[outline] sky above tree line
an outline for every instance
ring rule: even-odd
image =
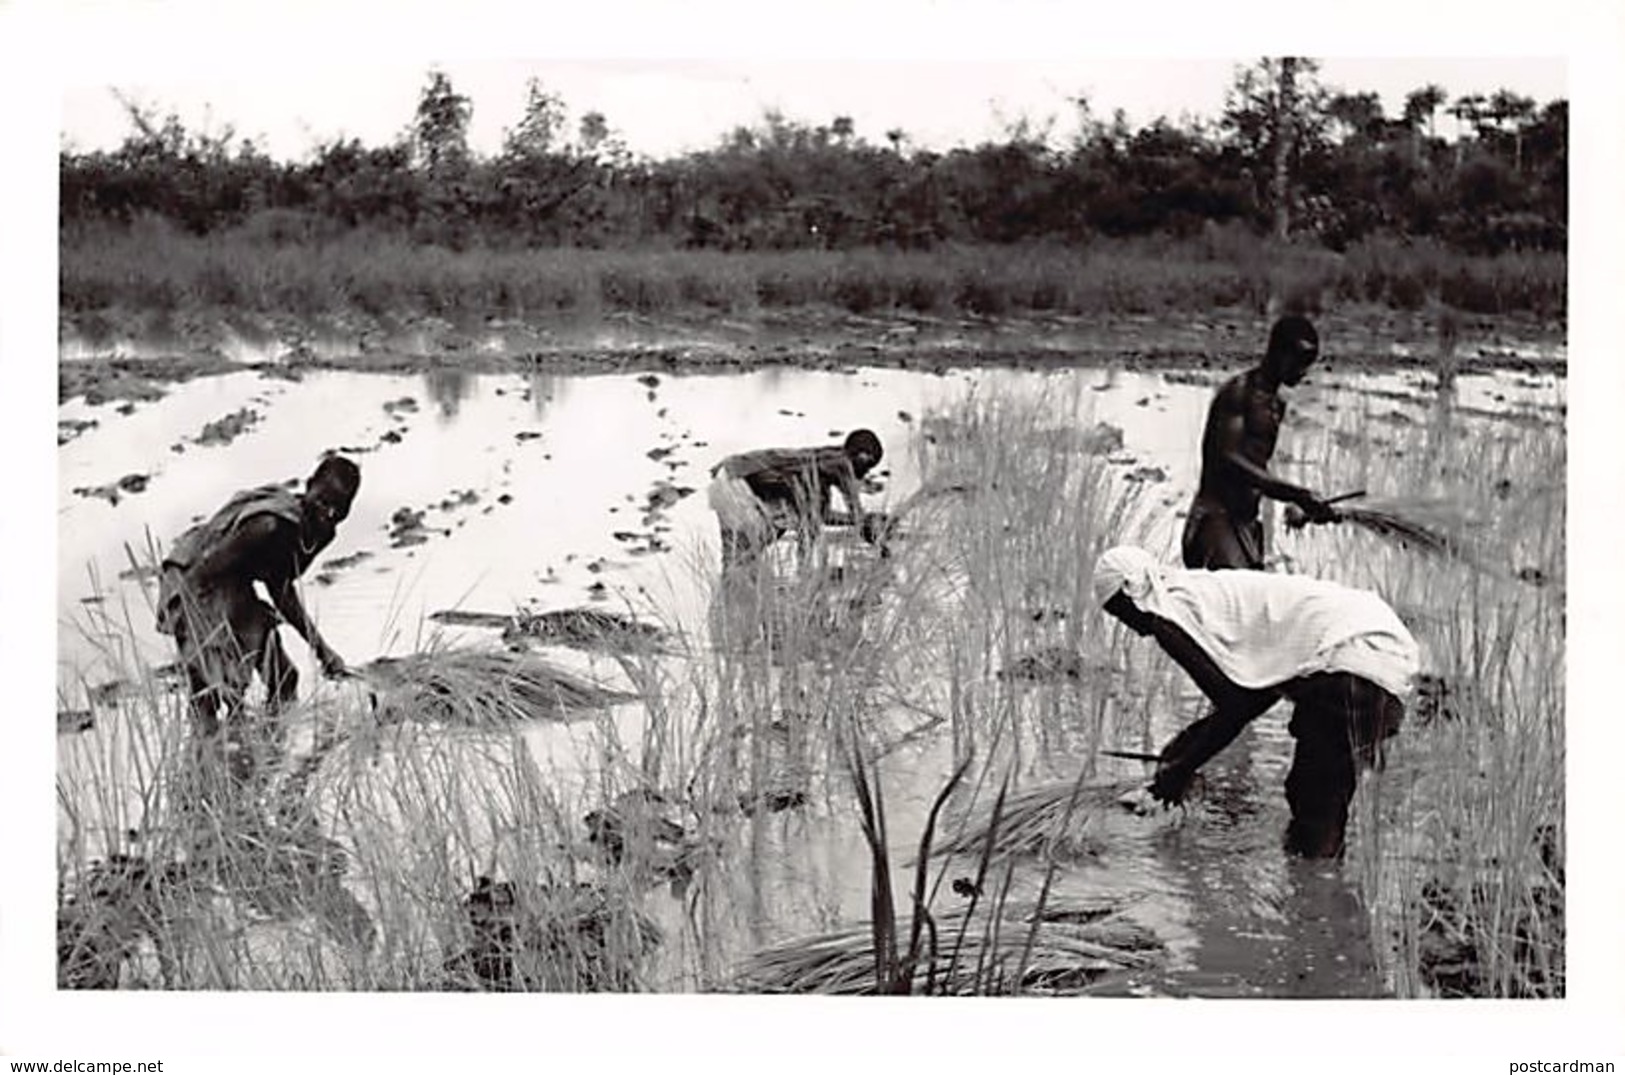
[[[771,108],[797,122],[815,125],[850,116],[859,137],[883,145],[890,130],[903,130],[914,146],[940,149],[1001,139],[1021,120],[1063,141],[1078,126],[1074,99],[1085,95],[1098,119],[1122,109],[1134,128],[1159,118],[1217,118],[1238,64],[1285,53],[1321,58],[1324,83],[1351,92],[1377,92],[1388,115],[1397,117],[1407,93],[1431,82],[1443,86],[1450,99],[1504,88],[1542,103],[1570,96],[1570,53],[1605,36],[1562,14],[1575,0],[1547,0],[1538,19],[1514,0],[1377,0],[1312,13],[1284,0],[1237,0],[1221,5],[1172,0],[1136,5],[1081,5],[1050,0],[812,0],[779,7],[735,0],[609,0],[563,7],[470,0],[455,5],[409,0],[383,7],[299,0],[218,8],[186,0],[146,5],[123,0],[64,0],[67,13],[23,56],[40,67],[36,81],[58,90],[61,143],[80,150],[115,148],[132,129],[114,89],[198,131],[232,128],[280,159],[296,159],[339,136],[384,145],[408,127],[430,67],[439,67],[475,106],[468,136],[475,152],[492,153],[524,111],[526,81],[534,76],[566,103],[572,122],[598,111],[634,153],[659,158],[713,146],[735,127],[753,125]],[[1454,121],[1442,115],[1439,134],[1452,135]]]
[[[408,127],[430,66],[443,70],[474,107],[468,136],[475,152],[493,154],[522,115],[529,78],[563,99],[573,124],[588,112],[600,112],[633,153],[659,158],[712,147],[734,127],[754,125],[771,109],[798,123],[827,124],[839,115],[852,118],[857,136],[882,145],[891,131],[902,130],[912,146],[941,150],[1003,139],[1016,124],[1048,131],[1061,145],[1079,126],[1078,98],[1086,99],[1094,117],[1108,121],[1119,108],[1134,128],[1159,118],[1216,120],[1238,67],[1250,57],[1143,58],[1088,56],[1072,60],[805,60],[727,59],[390,60],[380,63],[308,66],[300,78],[269,80],[259,76],[96,80],[63,87],[63,146],[79,151],[114,148],[133,130],[120,97],[165,114],[174,111],[191,131],[232,129],[280,159],[299,159],[326,140],[354,137],[369,145],[386,145]],[[1449,99],[1506,88],[1543,104],[1566,96],[1566,63],[1557,57],[1395,58],[1321,60],[1321,82],[1347,92],[1376,92],[1389,116],[1399,117],[1406,93],[1431,83],[1443,86]],[[1439,133],[1452,135],[1455,121],[1441,113]]]

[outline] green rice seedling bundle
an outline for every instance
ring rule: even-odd
[[[446,647],[399,658],[382,658],[366,666],[359,674],[374,691],[377,717],[381,724],[407,720],[474,728],[496,728],[524,722],[565,720],[636,699],[633,693],[612,689],[533,654],[468,647]]]
[[[1152,933],[1122,915],[1120,907],[1106,902],[1051,901],[1042,905],[1005,903],[994,912],[986,909],[955,911],[934,919],[930,932],[938,941],[915,966],[911,993],[960,996],[1026,993],[1067,993],[1079,991],[1108,974],[1152,966],[1161,946]],[[863,922],[832,932],[787,942],[752,956],[736,984],[749,992],[836,995],[873,995],[876,989],[873,925]]]

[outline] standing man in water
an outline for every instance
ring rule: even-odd
[[[1312,324],[1302,316],[1292,315],[1280,318],[1272,326],[1265,355],[1258,365],[1227,380],[1211,401],[1202,442],[1202,466],[1199,487],[1188,512],[1182,540],[1183,561],[1187,568],[1263,570],[1267,545],[1258,509],[1264,496],[1298,505],[1311,523],[1333,521],[1336,512],[1311,490],[1279,479],[1268,471],[1286,406],[1278,389],[1299,384],[1319,352],[1318,336]]]
[[[842,521],[830,513],[832,491],[839,487],[848,508],[852,524],[859,526],[866,540],[879,541],[881,525],[879,517],[863,513],[858,482],[880,462],[884,452],[877,436],[870,430],[860,429],[848,435],[842,445],[791,449],[764,449],[729,456],[713,467],[708,499],[720,522],[723,568],[754,562],[761,552],[788,531],[795,531],[804,555],[827,523]]]
[[[1288,852],[1308,858],[1338,858],[1343,852],[1348,811],[1361,769],[1379,764],[1382,740],[1397,733],[1420,661],[1416,641],[1391,607],[1376,594],[1309,577],[1244,570],[1210,571],[1163,567],[1141,548],[1119,547],[1104,552],[1095,566],[1092,589],[1105,611],[1142,636],[1150,636],[1186,672],[1214,705],[1214,711],[1185,728],[1162,750],[1150,791],[1163,804],[1180,804],[1199,768],[1233,741],[1247,724],[1285,697],[1294,704],[1289,729],[1297,744],[1285,788],[1291,816],[1285,842]]]
[[[284,620],[312,647],[325,674],[336,677],[347,673],[345,663],[320,635],[300,599],[294,584],[335,537],[337,525],[346,518],[361,481],[359,467],[348,459],[330,454],[321,461],[298,496],[281,485],[262,486],[237,493],[210,518],[181,534],[162,561],[157,628],[175,639],[188,684],[190,709],[198,731],[208,738],[239,723],[253,677],[257,672],[268,690],[267,722],[273,726],[279,709],[296,696],[298,674],[276,634]],[[264,584],[275,608],[257,598],[254,583]]]

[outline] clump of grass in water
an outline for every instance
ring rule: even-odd
[[[1071,858],[1086,857],[1096,849],[1086,830],[1088,818],[1106,810],[1120,809],[1119,800],[1146,782],[1139,780],[1086,786],[1080,777],[1034,785],[1012,796],[991,813],[933,849],[933,855],[988,853],[993,859],[1033,855]]]
[[[842,771],[839,730],[855,720],[877,759],[915,737],[948,733],[962,758],[975,746],[989,760],[962,782],[973,796],[995,770],[1021,772],[1076,760],[1111,713],[1104,679],[1087,678],[1059,692],[998,683],[995,671],[1035,640],[1090,648],[1086,566],[1099,548],[1125,539],[1134,517],[1101,461],[1078,448],[1082,416],[1051,398],[978,400],[955,417],[976,439],[938,447],[923,460],[927,489],[953,490],[919,499],[886,561],[847,560],[848,577],[833,585],[815,571],[797,576],[745,633],[725,633],[706,661],[675,674],[656,656],[627,656],[624,665],[649,716],[624,743],[614,722],[598,718],[576,768],[545,773],[509,721],[482,722],[483,730],[410,720],[371,740],[372,720],[353,691],[321,701],[353,729],[302,775],[311,813],[351,859],[344,883],[378,927],[373,951],[331,959],[331,937],[309,945],[244,944],[223,928],[209,935],[217,954],[209,975],[186,969],[181,980],[213,987],[308,988],[314,983],[352,988],[425,989],[445,984],[445,960],[468,946],[465,900],[479,875],[560,894],[594,878],[635,907],[643,892],[641,878],[580,859],[581,817],[631,787],[679,788],[694,804],[726,803],[767,786],[780,766],[804,777],[809,806],[836,801],[853,822],[849,794],[817,777]],[[714,988],[733,979],[742,925],[768,905],[764,876],[787,833],[772,831],[763,816],[705,810],[698,815],[732,852],[703,869],[688,901],[695,962],[674,971],[685,988]],[[989,907],[963,930],[1038,946],[1031,923],[1001,927],[996,909],[1011,890],[1012,868],[990,882]],[[599,981],[651,983],[636,945],[608,955],[626,963],[626,974],[590,972]],[[950,957],[938,969],[957,983],[966,971]],[[1032,599],[1061,614],[1034,620]],[[1023,980],[1006,963],[998,989]]]
[[[535,659],[503,658],[501,670],[530,677],[521,684],[484,682],[458,696],[457,686],[482,674],[456,653],[452,675],[429,676],[440,711],[404,720],[384,740],[358,692],[319,693],[282,714],[298,740],[307,725],[314,729],[308,750],[293,757],[267,757],[266,802],[227,810],[243,792],[200,758],[190,741],[183,699],[153,683],[92,735],[67,743],[58,782],[62,821],[59,961],[65,984],[104,988],[154,981],[146,966],[153,951],[166,988],[446,989],[443,963],[458,934],[458,897],[476,870],[501,867],[522,878],[556,878],[578,895],[583,879],[569,848],[575,833],[562,803],[539,787],[534,761],[512,728],[517,721],[557,718],[569,705],[602,703],[601,691],[564,691],[557,676],[537,676]],[[651,942],[647,930],[624,934],[618,924],[635,920],[636,890],[613,877],[592,887],[596,907],[583,930],[560,924],[558,937],[526,958],[525,987],[632,988]]]
[[[1058,624],[1073,646],[1085,645],[1088,579],[1076,565],[1093,561],[1089,553],[1126,538],[1133,518],[1126,491],[1114,487],[1100,460],[1081,448],[1082,415],[1047,397],[1033,402],[1002,398],[974,403],[946,419],[932,418],[934,430],[954,429],[921,459],[927,496],[908,522],[896,569],[924,599],[910,611],[930,614],[930,622],[893,625],[895,636],[915,643],[892,653],[917,672],[895,696],[872,691],[830,711],[841,752],[835,760],[848,774],[870,860],[871,900],[869,923],[836,934],[783,946],[753,958],[745,987],[771,990],[966,993],[1023,991],[1061,982],[1069,965],[1081,980],[1100,970],[1059,938],[1051,945],[1050,923],[1066,918],[1044,908],[1060,864],[1051,859],[1035,905],[1018,907],[1009,900],[1016,863],[1008,861],[996,891],[980,903],[997,841],[949,841],[980,857],[971,912],[949,914],[945,931],[929,907],[927,872],[940,811],[969,771],[965,761],[938,793],[925,822],[906,927],[892,895],[884,795],[866,743],[877,735],[877,704],[932,714],[936,724],[950,724],[956,753],[978,743],[991,757],[1019,762],[1025,749],[1033,765],[1052,764],[1073,747],[1051,720],[1092,704],[1096,721],[1083,720],[1085,740],[1097,739],[1105,682],[1086,678],[1063,700],[998,683],[999,648],[1008,654],[1034,637],[1035,622]],[[1083,550],[1053,539],[1056,532],[1068,533]],[[1006,790],[995,801],[995,817],[1004,809]],[[985,781],[994,766],[984,765],[977,782]]]
[[[1153,965],[1159,944],[1149,933],[1117,916],[1114,908],[1060,899],[1043,908],[1024,902],[1003,902],[995,912],[950,911],[934,922],[941,936],[958,938],[944,967],[941,957],[914,968],[914,977],[889,992],[920,992],[931,995],[976,996],[1077,992],[1105,976]],[[740,988],[754,992],[835,995],[871,995],[883,992],[876,984],[873,925],[863,922],[834,932],[801,939],[761,952],[752,958],[741,977]]]
[[[436,647],[400,658],[378,658],[357,672],[375,691],[378,721],[409,720],[436,722],[472,728],[483,728],[542,720],[564,720],[636,699],[636,694],[610,689],[530,653],[465,646]]]
[[[1125,486],[1102,457],[1087,449],[1093,424],[1079,392],[1068,396],[1049,390],[1034,399],[975,399],[952,416],[952,433],[925,447],[922,473],[950,475],[971,491],[938,502],[920,554],[931,562],[957,604],[943,626],[947,680],[963,692],[949,707],[961,717],[980,709],[979,718],[955,720],[955,749],[967,751],[996,733],[1019,763],[1042,764],[1053,758],[1091,756],[1100,746],[1111,661],[1097,626],[1102,622],[1089,594],[1089,569],[1100,552],[1112,545],[1139,540],[1149,517],[1138,486]],[[997,675],[1038,657],[1079,671],[1062,689],[1030,689],[1015,677]]]
[[[1424,670],[1451,685],[1450,719],[1409,720],[1393,744],[1394,766],[1404,777],[1368,780],[1351,856],[1367,905],[1375,909],[1378,936],[1398,934],[1377,952],[1395,989],[1405,995],[1468,993],[1481,996],[1559,996],[1563,994],[1564,641],[1564,564],[1566,441],[1562,426],[1504,422],[1459,414],[1446,402],[1425,425],[1401,426],[1385,444],[1374,439],[1375,425],[1362,422],[1360,438],[1334,438],[1338,429],[1324,430],[1325,444],[1296,453],[1317,462],[1326,488],[1370,488],[1372,492],[1443,499],[1478,521],[1471,533],[1472,564],[1399,549],[1383,539],[1336,527],[1315,527],[1291,545],[1300,570],[1375,589],[1395,604],[1423,646]],[[1361,422],[1355,410],[1343,407],[1340,421]]]
[[[987,995],[1077,992],[1107,974],[1150,966],[1161,945],[1151,933],[1120,916],[1121,907],[1110,901],[1051,901],[1051,887],[1059,864],[1052,859],[1035,901],[1012,900],[1013,863],[1006,863],[995,895],[983,900],[1004,809],[1007,785],[997,793],[988,838],[962,848],[979,854],[975,880],[968,883],[969,905],[938,916],[930,910],[944,872],[927,891],[928,862],[942,851],[933,844],[939,813],[971,765],[969,757],[959,764],[932,802],[915,860],[907,945],[900,950],[899,918],[892,896],[884,801],[878,771],[865,763],[861,749],[852,743],[848,771],[857,795],[865,840],[871,852],[871,920],[833,932],[795,940],[758,953],[749,960],[739,982],[742,988],[758,992],[882,995]],[[1064,831],[1071,819],[1069,810],[1053,828]]]

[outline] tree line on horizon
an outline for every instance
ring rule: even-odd
[[[1059,138],[1050,126],[1017,120],[1000,139],[942,151],[915,147],[900,129],[875,144],[859,135],[848,116],[813,125],[772,112],[721,137],[714,147],[657,161],[632,155],[599,112],[571,121],[566,103],[533,78],[521,118],[495,154],[476,154],[467,141],[473,106],[438,69],[428,72],[411,122],[390,144],[368,147],[355,138],[327,140],[302,161],[279,161],[229,131],[202,133],[126,100],[132,130],[116,150],[60,153],[60,221],[64,244],[88,228],[157,218],[195,236],[232,232],[273,243],[318,242],[363,229],[456,249],[534,247],[767,249],[932,248],[941,244],[1085,243],[1097,237],[1194,236],[1212,228],[1239,228],[1339,250],[1369,238],[1427,239],[1467,254],[1566,249],[1568,104],[1536,101],[1505,90],[1450,99],[1439,85],[1425,85],[1408,94],[1401,116],[1387,116],[1377,95],[1321,85],[1314,60],[1279,57],[1238,69],[1218,120],[1166,119],[1131,128],[1121,111],[1102,119],[1079,97],[1074,128]],[[1456,138],[1439,134],[1440,116],[1458,120]]]

